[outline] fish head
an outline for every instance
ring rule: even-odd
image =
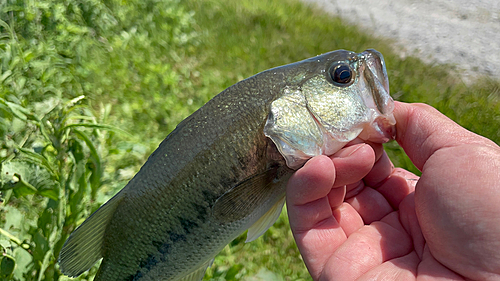
[[[286,66],[284,70],[286,82],[279,95],[272,103],[264,131],[265,135],[273,141],[291,169],[296,169],[302,166],[308,159],[317,155],[329,155],[333,154],[355,138],[360,138],[366,141],[382,143],[393,139],[395,134],[395,120],[393,115],[394,103],[389,93],[389,85],[385,62],[381,53],[375,50],[367,50],[359,54],[343,50],[339,50]]]

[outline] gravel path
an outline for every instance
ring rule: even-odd
[[[395,48],[403,56],[410,54],[416,54],[428,62],[449,63],[465,70],[469,77],[464,80],[472,78],[477,74],[485,74],[496,79],[500,78],[500,0],[494,0],[373,0],[302,0],[308,3],[314,3],[326,11],[340,16],[350,22],[369,29],[376,35],[395,39],[400,45]]]

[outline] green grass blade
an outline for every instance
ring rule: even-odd
[[[87,123],[77,123],[75,124],[71,124],[67,125],[62,129],[67,129],[80,127],[96,129],[101,129],[115,132],[126,135],[130,137],[132,136],[131,134],[124,130],[112,125],[101,124]]]

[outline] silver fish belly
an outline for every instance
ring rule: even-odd
[[[322,154],[331,155],[357,136],[367,140],[382,142],[390,140],[394,133],[393,102],[389,95],[387,75],[382,55],[373,49],[360,53],[339,50],[299,62],[271,69],[246,79],[226,89],[178,125],[159,146],[132,180],[118,193],[93,214],[71,234],[60,252],[59,262],[62,273],[71,276],[78,276],[99,260],[103,259],[95,280],[201,280],[209,263],[225,245],[248,229],[247,241],[252,241],[265,232],[278,218],[284,203],[286,184],[290,176],[310,158]]]

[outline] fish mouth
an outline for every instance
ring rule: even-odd
[[[396,122],[392,112],[389,117],[383,117],[381,116],[375,119],[372,124],[365,126],[361,132],[358,137],[363,140],[368,141],[375,143],[385,143],[395,139],[396,133],[396,125],[395,127]]]
[[[361,73],[372,92],[372,97],[378,111],[378,115],[370,126],[367,125],[359,137],[366,140],[383,143],[394,139],[396,134],[396,121],[393,115],[394,106],[394,102],[389,93],[389,84],[387,72],[383,55],[379,52],[373,49],[369,49],[359,54],[359,58],[363,63],[364,68]]]

